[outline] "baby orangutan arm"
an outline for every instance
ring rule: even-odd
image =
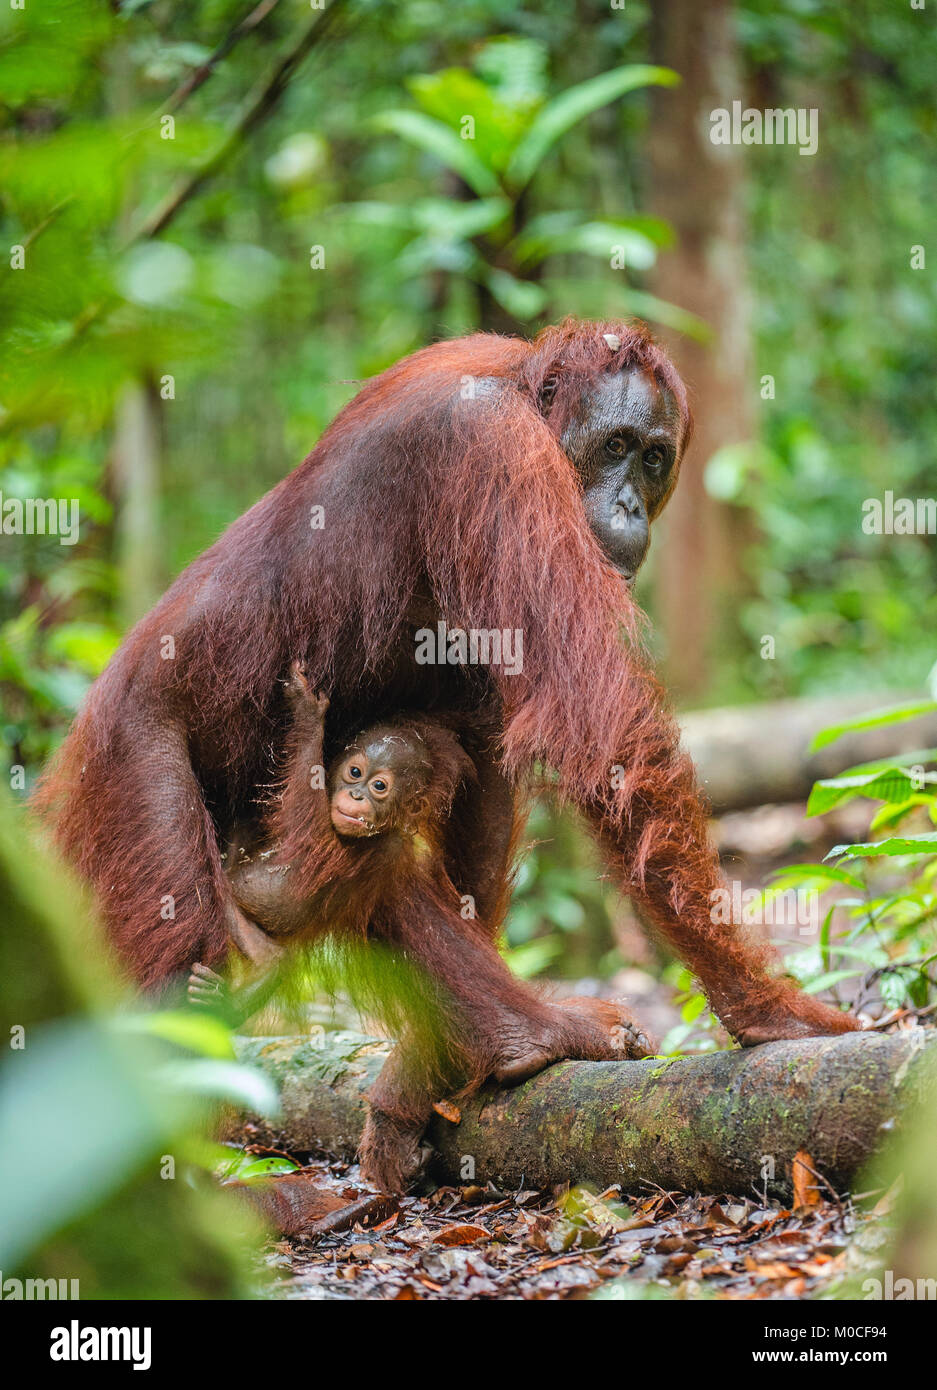
[[[249,964],[245,981],[235,989],[217,972],[199,962],[194,965],[187,984],[190,1004],[216,1012],[232,1027],[238,1026],[267,1003],[281,981],[284,949],[274,938],[291,936],[307,925],[304,904],[290,893],[290,865],[269,861],[273,856],[260,854],[244,862],[238,862],[239,851],[233,843],[229,850],[228,876],[236,904],[225,916],[229,940]],[[333,835],[329,814],[329,799],[322,765],[324,718],[329,706],[328,697],[311,691],[300,662],[293,662],[285,690],[293,711],[289,740],[288,770],[281,800],[280,817],[290,818],[303,817],[319,835]]]

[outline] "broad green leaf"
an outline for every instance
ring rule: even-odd
[[[937,833],[913,837],[892,837],[878,842],[838,845],[829,851],[827,859],[841,858],[845,860],[852,858],[870,858],[879,856],[898,857],[906,855],[913,856],[937,854]]]
[[[842,776],[850,776],[865,773],[877,772],[893,767],[907,767],[937,762],[937,748],[914,750],[855,765],[843,770]]]
[[[902,705],[868,712],[828,727],[817,734],[810,745],[810,751],[815,752],[833,743],[845,733],[886,726],[899,723],[937,711],[937,700],[921,700]]]
[[[569,88],[541,109],[518,144],[507,169],[506,179],[510,187],[520,190],[529,182],[545,155],[560,137],[586,116],[630,91],[651,85],[674,86],[681,80],[671,69],[646,65],[627,65],[602,74]]]
[[[841,969],[824,973],[803,986],[804,992],[812,994],[828,990],[843,982],[860,976],[866,973],[863,969]]]
[[[504,952],[504,956],[513,973],[523,979],[530,979],[542,973],[564,950],[564,944],[560,937],[554,935],[549,937],[540,937],[520,945],[510,947]]]
[[[245,1154],[243,1162],[237,1165],[228,1175],[243,1181],[287,1174],[298,1170],[300,1165],[285,1156],[272,1156],[261,1158]]]
[[[383,113],[375,120],[376,127],[393,133],[431,154],[457,173],[480,196],[497,195],[500,191],[497,179],[473,151],[470,142],[462,140],[449,126],[419,112],[396,110]]]
[[[646,270],[655,263],[657,254],[654,242],[645,235],[622,223],[611,221],[595,221],[557,228],[551,232],[548,227],[532,237],[529,232],[517,244],[517,258],[520,263],[536,264],[548,255],[575,252],[596,256],[609,264],[613,255],[620,254],[624,262],[623,268]]]
[[[474,60],[476,71],[510,109],[527,110],[539,104],[546,96],[549,53],[547,44],[538,40],[512,35],[502,35],[487,42]]]
[[[185,1095],[204,1096],[229,1100],[263,1115],[274,1116],[279,1112],[280,1104],[276,1087],[264,1073],[237,1062],[200,1058],[200,1059],[168,1062],[158,1069],[157,1078],[172,1089]]]
[[[811,791],[807,806],[808,817],[823,814],[836,806],[860,796],[892,803],[906,802],[910,793],[922,789],[913,783],[912,775],[902,768],[890,767],[878,772],[841,776],[816,782]],[[925,774],[921,781],[937,784],[937,774]]]
[[[209,1014],[179,1009],[135,1013],[120,1017],[114,1024],[116,1031],[158,1037],[206,1057],[226,1060],[234,1057],[230,1031],[223,1022]]]
[[[414,276],[429,270],[441,270],[463,275],[483,269],[483,263],[472,246],[467,242],[440,237],[422,236],[411,241],[396,260],[397,267],[403,275]]]
[[[545,307],[547,300],[547,293],[541,286],[519,280],[504,270],[488,268],[483,275],[484,281],[495,299],[512,315],[521,321],[527,321],[537,316]]]
[[[336,204],[331,211],[339,218],[347,217],[369,225],[405,229],[412,229],[416,224],[415,204],[395,204],[382,201],[365,199],[357,202]]]
[[[48,643],[49,655],[72,663],[85,673],[96,676],[102,672],[119,644],[120,638],[118,633],[103,624],[87,622],[72,622],[63,624],[51,633]]]
[[[183,1114],[178,1100],[145,1083],[148,1056],[144,1043],[118,1045],[113,1034],[89,1020],[69,1020],[30,1029],[28,1048],[21,1054],[9,1053],[3,1065],[0,1086],[0,1132],[4,1133],[3,1181],[0,1185],[0,1260],[4,1269],[18,1267],[24,1255],[47,1235],[97,1205],[110,1192],[122,1186],[163,1144]]]
[[[887,827],[897,826],[908,815],[920,806],[933,807],[935,803],[933,797],[918,794],[908,797],[905,801],[886,805],[880,808],[873,817],[869,827],[869,833],[876,833]]]
[[[461,143],[467,143],[473,153],[488,170],[503,173],[519,140],[529,126],[533,112],[540,101],[526,101],[517,107],[503,99],[494,89],[464,68],[451,68],[433,75],[422,75],[409,80],[408,86],[424,113],[452,129]],[[463,131],[470,137],[463,141]]]
[[[707,343],[712,339],[712,331],[708,324],[694,314],[644,291],[629,286],[624,290],[623,299],[628,313],[673,329],[698,342]]]
[[[698,994],[689,999],[683,1007],[681,1011],[681,1016],[684,1023],[691,1024],[703,1013],[707,1006],[705,996]]]
[[[554,923],[566,932],[576,931],[582,927],[585,915],[582,905],[576,898],[566,894],[552,894],[547,898],[545,906],[545,914],[548,920]]]
[[[816,881],[832,880],[860,890],[863,888],[862,880],[842,869],[831,865],[807,863],[788,865],[776,871],[773,877],[779,882],[787,882],[789,886],[806,885]]]
[[[548,273],[544,280],[551,304],[575,304],[578,315],[600,319],[636,317],[671,328],[697,341],[705,343],[711,340],[712,334],[707,324],[691,313],[632,286],[623,275],[617,277],[606,272],[591,274],[589,268],[595,263],[586,261],[582,270],[574,276],[560,273]]]
[[[435,236],[453,239],[469,238],[483,232],[492,230],[507,218],[511,210],[510,202],[504,197],[479,198],[468,203],[450,199],[424,199],[414,206],[414,221],[418,227]]]

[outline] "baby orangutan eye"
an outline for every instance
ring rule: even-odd
[[[372,780],[370,784],[370,788],[373,793],[380,798],[386,796],[391,789],[391,780],[387,777],[377,777]]]
[[[362,773],[361,768],[353,764],[348,767],[346,774],[347,780],[353,781],[360,780]]]

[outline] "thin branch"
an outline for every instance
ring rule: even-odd
[[[248,100],[239,118],[216,152],[171,192],[160,206],[144,221],[131,238],[132,242],[156,236],[164,230],[182,208],[228,161],[242,146],[251,132],[274,110],[294,74],[312,49],[326,36],[338,12],[344,7],[346,0],[333,0],[328,9],[319,14],[305,30],[295,45],[281,59],[268,77]]]
[[[259,27],[280,0],[262,0],[223,39],[205,63],[195,68],[170,97],[161,109],[162,113],[175,113],[194,91],[198,90],[241,39]]]

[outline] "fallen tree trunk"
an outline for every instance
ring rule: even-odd
[[[700,780],[716,813],[774,802],[805,800],[814,780],[837,775],[853,764],[937,746],[937,716],[930,714],[899,724],[852,732],[813,754],[808,750],[813,737],[822,729],[861,714],[906,703],[915,696],[892,694],[805,698],[686,713],[680,717],[683,743],[694,761]]]
[[[621,1185],[630,1192],[649,1182],[671,1190],[750,1193],[753,1187],[783,1198],[791,1193],[791,1163],[796,1152],[807,1151],[817,1172],[837,1191],[848,1190],[904,1109],[918,1105],[934,1078],[937,1058],[937,1033],[917,1029],[902,1035],[854,1034],[836,1038],[778,1042],[755,1048],[670,1060],[559,1063],[521,1086],[507,1090],[488,1088],[461,1105],[461,1123],[435,1119],[428,1136],[436,1151],[434,1173],[441,1181],[546,1188],[563,1181]],[[239,1038],[239,1058],[261,1067],[278,1082],[283,1110],[277,1121],[250,1118],[249,1137],[294,1151],[321,1151],[352,1158],[366,1115],[365,1095],[389,1050],[389,1044],[341,1032],[314,1041],[302,1038]],[[245,1138],[244,1119],[225,1127],[228,1138]]]

